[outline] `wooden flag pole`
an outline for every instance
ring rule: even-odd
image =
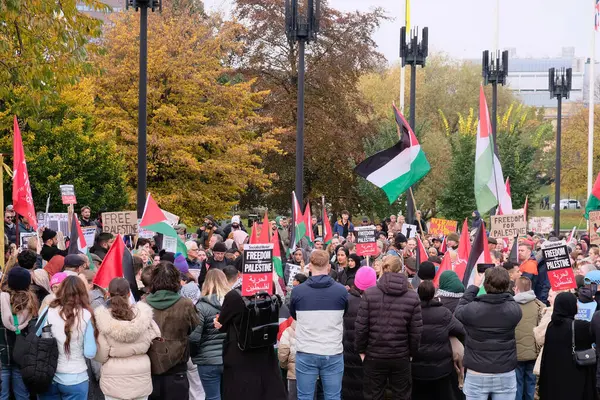
[[[412,201],[414,209],[415,215],[416,217],[417,210],[416,203],[413,192],[412,187],[410,187],[409,190],[410,191],[410,195],[413,201]],[[419,219],[418,222],[421,233],[422,236],[424,232],[423,229],[423,227],[421,221],[421,219]]]

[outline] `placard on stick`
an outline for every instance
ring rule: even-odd
[[[526,235],[526,231],[527,225],[524,214],[508,214],[506,215],[501,215],[491,216],[491,228],[490,237],[497,238],[512,237]]]
[[[362,256],[377,256],[379,253],[379,249],[376,242],[377,232],[375,226],[368,226],[364,227],[355,227],[356,237],[356,251],[357,255]]]
[[[62,203],[71,205],[72,204],[77,204],[77,202],[75,194],[74,185],[60,185],[61,196],[62,198]]]
[[[537,234],[549,234],[553,229],[553,217],[531,217],[528,222],[529,226],[529,230]]]
[[[442,235],[447,236],[449,233],[457,231],[457,221],[435,218],[430,219],[429,233],[432,235]]]
[[[592,244],[596,244],[600,245],[600,211],[589,211],[589,231],[590,241]]]
[[[273,253],[273,244],[248,244],[244,246],[243,259],[242,282],[242,296],[251,296],[259,292],[273,293],[273,263],[272,259]]]
[[[135,211],[121,211],[117,212],[112,212],[102,213],[103,232],[109,232],[115,235],[119,234],[124,235],[133,235],[137,234],[138,227],[137,222],[137,215]]]
[[[551,286],[554,291],[574,289],[577,287],[573,270],[571,266],[571,262],[566,245],[559,242],[558,241],[556,246],[552,245],[542,249],[543,254],[545,259]]]
[[[402,231],[401,229],[402,234],[404,234],[407,239],[415,237],[417,233],[417,227],[416,225],[408,224],[404,223],[402,226]]]

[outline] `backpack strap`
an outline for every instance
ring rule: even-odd
[[[12,314],[13,318],[13,322],[16,329],[15,332],[18,336],[19,335],[21,334],[21,330],[19,328],[18,317],[14,314]]]

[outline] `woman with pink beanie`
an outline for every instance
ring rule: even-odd
[[[348,293],[348,308],[344,318],[344,331],[343,335],[344,359],[344,372],[342,386],[342,397],[344,400],[363,399],[363,372],[362,361],[358,353],[354,348],[355,328],[355,323],[362,294],[368,288],[375,285],[377,281],[377,274],[373,268],[364,266],[358,269],[354,278],[354,281]]]

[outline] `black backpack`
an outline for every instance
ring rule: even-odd
[[[281,302],[279,296],[271,295],[266,292],[260,292],[250,297],[241,296],[245,305],[245,309],[240,322],[239,327],[236,327],[237,333],[238,345],[239,349],[243,351],[263,348],[268,347],[272,347],[276,344],[279,327],[279,309]]]
[[[29,330],[28,335],[17,335],[13,354],[13,358],[20,368],[23,381],[30,392],[35,393],[43,393],[47,391],[52,382],[56,372],[58,360],[58,348],[56,338],[46,338],[38,337],[36,333],[46,318],[48,311],[47,309],[43,315],[39,318],[34,328]]]

